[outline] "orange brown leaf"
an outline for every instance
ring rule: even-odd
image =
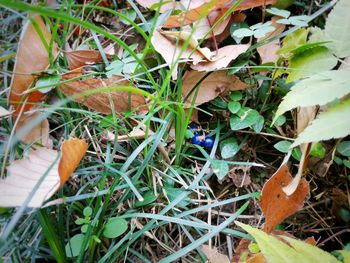
[[[304,178],[300,180],[300,182],[296,190],[292,195],[288,196],[285,193],[282,188],[288,185],[292,181],[292,177],[286,164],[284,162],[276,172],[265,184],[262,190],[262,194],[261,198],[260,203],[261,208],[265,216],[265,224],[264,229],[268,234],[274,229],[276,225],[280,223],[285,219],[296,212],[303,207],[303,205],[310,191],[308,182]]]
[[[83,157],[87,151],[88,145],[84,140],[78,139],[73,138],[73,139],[66,140],[62,143],[61,150],[61,157],[58,168],[61,186],[66,182],[78,166]]]
[[[96,63],[102,61],[102,57],[99,51],[95,50],[77,50],[73,51],[68,51],[64,52],[65,55],[67,59],[69,69],[72,70],[79,68],[83,66]]]
[[[91,94],[80,97],[74,97],[82,93],[86,92],[114,86],[130,86],[129,82],[117,76],[113,76],[111,79],[102,79],[88,78],[81,80],[72,81],[61,86],[59,88],[66,96],[73,97],[73,100],[86,106],[91,109],[103,114],[112,114],[112,105],[114,106],[114,110],[119,113],[131,110],[147,111],[145,97],[139,94],[125,91],[111,91]],[[82,75],[79,73],[71,73],[63,75],[63,79],[67,80]],[[134,88],[136,92],[138,88]]]
[[[19,104],[24,101],[23,92],[27,90],[33,83],[36,79],[34,75],[43,71],[49,66],[49,53],[45,46],[49,46],[51,38],[51,33],[49,32],[40,16],[32,16],[25,25],[22,32],[20,39],[16,57],[13,76],[11,82],[11,90],[9,99],[10,103],[16,108],[15,114],[18,114],[20,109]],[[24,111],[26,111],[33,107],[32,103],[38,102],[42,100],[45,95],[39,91],[34,91],[27,95],[27,103],[24,107]],[[43,43],[33,24],[36,23],[46,43]],[[55,44],[53,44],[51,52],[54,57],[57,55],[57,49]]]

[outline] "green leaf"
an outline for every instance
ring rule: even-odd
[[[107,238],[114,238],[119,236],[126,232],[128,228],[128,222],[125,220],[121,218],[115,217],[111,218],[109,218],[106,224],[105,224],[103,232],[103,236]]]
[[[233,157],[240,149],[235,138],[230,138],[225,140],[220,144],[221,152],[222,159],[223,158],[225,159]]]
[[[289,75],[286,82],[290,82],[316,74],[323,71],[330,70],[337,65],[337,59],[330,53],[326,47],[319,46],[312,48],[293,56],[289,62],[289,70],[288,68]]]
[[[231,113],[235,114],[236,113],[241,109],[241,105],[240,103],[236,101],[231,101],[233,102],[229,102],[228,105],[228,109],[229,109]]]
[[[241,92],[239,91],[233,91],[230,95],[230,99],[233,101],[237,101],[241,100],[243,96]]]
[[[350,141],[343,141],[337,145],[337,149],[338,153],[344,156],[350,157]]]
[[[54,75],[43,76],[39,78],[35,85],[35,88],[39,88],[39,91],[42,93],[46,93],[53,89],[58,82],[59,82],[61,77],[57,74],[52,74]],[[40,87],[45,87],[43,86],[48,86],[50,87],[42,88]]]
[[[122,12],[123,16],[124,15],[132,21],[134,21],[135,20],[137,16],[136,12],[132,9],[128,9]],[[126,20],[122,18],[120,18],[120,21],[125,24],[128,25],[130,25],[130,23]]]
[[[349,14],[350,6],[350,0],[340,0],[335,6],[333,10],[330,13],[326,21],[325,30],[325,40],[333,41],[327,45],[330,49],[336,56],[341,58],[345,57],[350,56],[350,18]]]
[[[274,15],[286,18],[288,18],[290,15],[291,14],[290,11],[286,10],[283,10],[273,7],[270,9],[266,9],[267,12]]]
[[[290,244],[290,246],[273,236],[269,235],[263,231],[242,223],[236,222],[237,225],[241,227],[251,235],[253,236],[267,261],[273,263],[296,263],[294,262],[303,263],[317,262],[338,263],[337,259],[330,254],[326,252],[315,246],[313,246],[302,241],[293,239],[285,236],[281,236]]]
[[[75,220],[75,224],[80,225],[87,223],[86,220],[87,219],[79,218]]]
[[[139,201],[135,202],[135,205],[133,206],[137,207],[135,208],[145,206],[150,204],[154,202],[156,199],[157,201],[157,195],[156,197],[152,191],[148,191],[150,192],[145,193],[143,197],[144,199],[143,201]]]
[[[77,234],[72,237],[66,245],[65,248],[65,250],[67,257],[74,257],[78,256],[82,247],[84,239],[84,234]],[[86,250],[88,246],[86,246],[85,250]]]
[[[88,229],[89,225],[86,224],[81,227],[81,231],[82,233],[86,233]]]
[[[341,98],[350,93],[350,75],[348,70],[335,70],[331,71],[326,71],[299,82],[292,87],[290,92],[285,96],[283,100],[279,106],[275,116],[273,122],[281,115],[285,112],[292,109],[300,106],[301,107],[317,105],[324,105],[338,98]]]
[[[326,150],[322,144],[318,142],[318,143],[315,144],[312,148],[310,152],[310,155],[314,157],[316,157],[320,159],[323,159],[325,157],[326,151]]]
[[[345,102],[339,103],[328,108],[328,110],[324,112],[321,112],[319,116],[301,133],[292,145],[292,147],[305,143],[326,140],[334,138],[341,138],[347,136],[350,132],[350,126],[348,121],[350,114],[350,99],[347,99]]]
[[[165,190],[168,197],[170,201],[172,201],[176,199],[179,195],[183,193],[184,189],[179,188],[167,187],[165,185],[164,190]],[[190,202],[190,198],[188,196],[183,199],[176,205],[179,207],[185,208]]]
[[[301,159],[302,153],[300,148],[298,147],[294,148],[293,147],[292,153],[292,157],[298,161],[302,160]]]
[[[254,31],[250,29],[246,28],[241,28],[236,30],[235,30],[232,35],[233,36],[237,38],[242,38],[252,36],[254,33]]]
[[[279,142],[274,145],[274,148],[283,153],[288,153],[289,149],[292,144],[290,141],[289,141],[284,140]]]
[[[243,129],[249,127],[254,124],[258,121],[260,116],[258,112],[255,110],[248,108],[244,107],[236,114],[239,116],[231,116],[230,121],[230,125],[232,130],[238,130]]]
[[[279,55],[286,58],[290,57],[292,55],[292,51],[297,48],[305,44],[306,44],[308,34],[308,30],[303,28],[297,30],[291,34],[288,34],[284,39],[282,48],[280,48],[278,52],[275,52]]]
[[[223,179],[228,173],[229,172],[229,168],[228,164],[224,161],[218,160],[213,160],[211,163],[213,171],[216,175],[219,180]]]
[[[260,115],[255,123],[251,126],[253,130],[257,133],[261,132],[262,128],[263,130],[265,120],[264,119],[264,118]]]
[[[93,212],[91,207],[85,207],[83,211],[83,215],[86,217],[90,217],[92,215],[92,211]]]
[[[343,160],[343,164],[348,168],[350,169],[350,160]]]

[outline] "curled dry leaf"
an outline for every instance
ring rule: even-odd
[[[249,45],[229,45],[218,49],[218,54],[214,57],[212,57],[212,61],[205,62],[201,62],[195,65],[192,65],[191,68],[198,71],[213,71],[215,70],[224,68],[228,66],[231,61],[235,59],[241,54],[245,52],[249,47]]]
[[[15,61],[14,70],[11,82],[11,90],[9,100],[12,105],[16,108],[15,114],[19,113],[20,106],[19,104],[24,101],[23,94],[32,84],[35,80],[34,74],[45,70],[49,64],[49,53],[45,46],[49,46],[51,35],[40,16],[31,16],[31,18],[37,25],[46,43],[44,44],[35,29],[31,20],[28,20],[23,29],[20,38],[16,57]],[[30,103],[40,102],[45,95],[39,91],[32,91],[27,98],[27,103],[24,108],[25,112],[34,106]],[[51,52],[54,58],[57,54],[57,49],[55,44],[53,43]]]
[[[201,83],[198,88],[199,88],[196,98],[194,102],[194,106],[197,106],[207,102],[215,98],[221,94],[225,92],[236,90],[241,90],[245,89],[249,86],[242,82],[239,78],[234,75],[227,76],[227,72],[223,71],[215,71],[205,78]],[[183,98],[186,99],[187,104],[186,107],[190,107],[193,97],[197,93],[193,89],[197,84],[207,73],[195,71],[191,71],[186,73],[183,80],[182,93]]]
[[[58,161],[59,155],[58,151],[45,148],[40,148],[36,150],[31,150],[23,159],[12,162],[10,166],[7,168],[8,174],[6,178],[0,180],[0,207],[17,207],[23,205],[25,201],[29,196],[41,178],[47,173],[40,185],[33,195],[27,206],[30,207],[41,207],[44,201],[48,200],[70,176],[78,166],[87,149],[87,145],[83,140],[71,139],[63,142],[61,160]]]
[[[60,177],[60,182],[61,186],[66,182],[77,167],[85,154],[87,150],[88,146],[88,144],[83,140],[73,138],[73,139],[66,140],[62,143],[61,150],[62,157],[61,158],[58,169]]]
[[[148,111],[147,110],[146,102],[144,96],[136,93],[132,93],[125,91],[111,91],[98,93],[94,92],[101,88],[120,86],[130,86],[129,82],[118,76],[114,76],[109,79],[102,79],[88,78],[81,80],[74,81],[61,85],[59,88],[66,96],[73,97],[73,100],[86,106],[91,109],[103,114],[112,114],[112,104],[116,113],[120,113],[131,110],[136,110],[140,112]],[[64,80],[66,80],[80,76],[80,73],[74,72],[62,76]],[[84,93],[91,91],[94,94],[86,94],[82,96],[78,95]],[[136,92],[138,88],[134,88]]]
[[[220,253],[219,252],[217,248],[208,246],[209,245],[201,245],[201,249],[207,258],[209,263],[230,263],[230,261],[227,255]]]
[[[232,5],[236,1],[228,0],[213,0],[205,3],[197,7],[181,13],[177,15],[170,16],[164,24],[163,27],[167,28],[180,27],[191,24],[196,21],[207,16],[211,12],[220,9],[224,9],[228,10],[228,7]],[[239,11],[270,4],[275,4],[278,0],[245,0],[237,6],[233,11]]]
[[[129,134],[125,135],[118,135],[118,142],[124,142],[129,141],[133,139],[142,139],[146,137],[146,126],[144,125],[141,127],[137,126],[133,128],[133,129]],[[106,140],[113,141],[115,140],[115,135],[112,133],[108,131],[105,137]],[[154,132],[153,131],[149,129],[147,135],[150,136],[154,134]]]
[[[192,49],[189,47],[183,51],[179,42],[178,46],[174,41],[172,41],[162,34],[156,29],[153,33],[152,38],[151,36],[151,41],[156,51],[162,56],[166,63],[170,68],[179,59],[188,59],[190,62],[197,63],[204,59],[202,55],[198,51],[192,52]],[[175,81],[177,78],[177,64],[172,72],[172,77]]]
[[[285,161],[289,159],[287,157],[280,167],[276,172],[265,184],[262,190],[262,194],[261,198],[260,203],[261,208],[265,216],[265,222],[264,229],[268,234],[274,229],[276,225],[280,223],[285,219],[296,212],[303,207],[303,205],[310,191],[308,182],[303,178],[301,179],[299,184],[293,194],[289,196],[284,192],[282,188],[288,185],[292,181],[292,177]]]
[[[73,51],[68,51],[64,52],[65,55],[67,59],[69,69],[72,70],[79,68],[83,66],[93,64],[102,61],[102,57],[99,51],[95,50],[77,50]]]
[[[305,143],[300,145],[300,147],[302,154],[297,174],[296,175],[293,179],[290,184],[284,187],[283,186],[283,190],[288,196],[293,194],[296,190],[299,184],[302,177],[303,172],[307,165],[309,159],[309,155],[311,148],[312,144],[310,143]],[[317,107],[315,106],[310,106],[308,107],[298,107],[297,112],[297,132],[298,136],[315,118],[317,113]]]
[[[277,39],[262,46],[257,48],[257,50],[260,56],[261,60],[261,64],[263,64],[269,62],[275,62],[277,61],[279,57],[276,53],[280,48],[281,47],[279,39]],[[275,27],[275,30],[264,37],[257,39],[259,40],[256,41],[261,42],[274,37],[280,34],[284,31],[286,25],[275,22],[281,18],[277,16],[275,16],[271,18],[272,26]]]
[[[36,142],[41,144],[41,145],[45,146],[48,144],[49,136],[49,124],[47,119],[46,118],[44,119],[38,124],[31,129],[27,131],[25,130],[28,125],[33,122],[37,119],[41,118],[42,113],[38,112],[33,112],[35,113],[25,113],[21,115],[19,117],[17,125],[15,129],[15,132],[17,136],[21,136],[18,138],[23,142],[27,144],[32,144]],[[22,136],[21,137],[22,132],[26,133]],[[23,131],[21,130],[24,129]]]
[[[159,32],[167,37],[174,39],[174,42],[180,41],[181,42],[185,42],[183,41],[189,40],[189,47],[199,52],[205,59],[210,61],[212,57],[213,54],[212,53],[208,48],[200,48],[198,42],[191,33],[192,32],[182,31],[161,31]]]

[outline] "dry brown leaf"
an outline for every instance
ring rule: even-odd
[[[163,27],[167,28],[180,27],[190,24],[198,20],[207,16],[211,12],[220,9],[228,8],[226,7],[231,5],[235,2],[231,0],[212,0],[214,1],[207,2],[197,7],[187,11],[185,11],[177,15],[170,16],[164,24]],[[233,11],[239,11],[270,4],[275,4],[278,0],[245,0],[236,7]]]
[[[118,135],[117,140],[119,142],[124,142],[129,141],[133,139],[142,139],[146,137],[146,126],[144,125],[141,127],[137,126],[133,128],[133,129],[129,134],[125,135]],[[105,138],[106,139],[110,141],[114,141],[115,139],[115,135],[109,131],[107,131]],[[154,134],[154,132],[153,131],[149,129],[147,135],[150,136]]]
[[[10,115],[11,115],[11,112],[4,108],[0,106],[0,118]]]
[[[203,80],[199,86],[199,89],[193,106],[197,106],[207,102],[215,98],[221,94],[226,91],[233,90],[242,90],[247,88],[249,86],[244,83],[237,77],[233,75],[228,76],[226,71],[215,71]],[[182,92],[183,99],[186,99],[187,105],[184,107],[190,107],[193,97],[196,93],[196,91],[191,92],[196,85],[207,73],[203,72],[194,71],[190,71],[185,74],[183,79]]]
[[[95,50],[77,50],[73,51],[68,51],[64,52],[65,55],[67,59],[69,69],[72,70],[79,68],[83,66],[93,64],[102,61],[102,57],[99,51]]]
[[[202,244],[200,248],[208,259],[208,263],[230,263],[230,261],[227,255],[219,253],[217,248]]]
[[[111,101],[113,104],[116,112],[121,113],[130,110],[147,111],[146,102],[144,96],[136,93],[130,93],[126,91],[115,91],[103,92],[91,95],[88,95],[80,97],[74,97],[82,93],[95,90],[102,88],[114,86],[130,86],[129,82],[118,76],[114,76],[109,79],[102,79],[88,78],[81,80],[73,81],[60,86],[59,89],[67,96],[74,96],[73,100],[86,106],[91,109],[103,114],[111,114],[112,110]],[[71,73],[61,76],[66,80],[79,76],[81,73]]]
[[[23,92],[26,91],[35,80],[34,73],[39,73],[47,68],[49,64],[49,57],[48,52],[30,20],[27,21],[22,31],[17,52],[11,85],[11,90],[9,100],[11,104],[15,106],[16,110],[15,114],[19,114],[20,105],[18,104],[24,101]],[[40,16],[33,16],[31,17],[37,24],[45,41],[49,44],[51,39],[51,33],[49,32]],[[33,103],[41,101],[44,96],[44,94],[39,91],[32,91],[27,98],[27,103],[23,109],[26,111],[34,106],[28,103]],[[52,53],[54,57],[57,55],[57,49],[55,43],[52,46]]]
[[[211,12],[210,12],[206,18],[201,19],[197,21],[193,24],[193,29],[189,26],[185,26],[184,30],[191,31],[194,29],[193,36],[197,39],[201,39],[205,37],[206,35],[205,39],[211,38],[213,34],[215,36],[222,34],[228,25],[230,21],[232,15],[228,15],[219,25],[215,27],[211,33],[207,34],[212,27],[216,22],[219,18],[220,19],[223,14],[220,11],[216,10]]]
[[[288,185],[292,181],[292,177],[286,164],[287,158],[276,172],[264,185],[261,198],[260,203],[261,208],[265,216],[265,221],[264,230],[268,233],[274,230],[275,226],[280,223],[285,219],[296,212],[303,207],[303,205],[310,191],[308,182],[303,178],[301,179],[299,184],[296,190],[293,194],[289,196],[284,192],[282,188]]]
[[[184,42],[188,40],[189,38],[189,42],[188,47],[199,52],[205,59],[210,61],[213,55],[211,51],[207,48],[200,48],[198,42],[195,38],[193,34],[190,33],[192,32],[182,31],[160,31],[160,33],[169,38],[174,40],[175,44],[178,41]]]
[[[22,141],[27,144],[32,144],[36,142],[41,144],[41,145],[45,146],[48,144],[49,134],[49,124],[47,119],[46,118],[43,120],[37,125],[30,130],[26,132],[24,136],[18,138]],[[41,118],[42,113],[38,112],[34,112],[36,113],[25,113],[20,116],[16,127],[15,130],[16,135],[18,136],[22,133],[21,131],[22,129],[26,129],[27,128],[24,128],[36,119]]]
[[[23,159],[12,162],[8,168],[7,166],[8,176],[4,179],[0,179],[0,207],[17,207],[22,205],[33,190],[35,186],[52,164],[53,166],[46,176],[34,194],[27,207],[40,207],[44,201],[50,198],[58,189],[60,185],[60,179],[58,171],[58,152],[54,150],[43,148],[36,150],[31,150]],[[53,165],[53,164],[56,159],[56,163]]]
[[[219,49],[218,52],[217,56],[213,57],[212,58],[213,61],[203,62],[201,62],[195,65],[192,65],[191,68],[198,71],[213,71],[218,69],[222,69],[228,66],[230,62],[246,51],[249,47],[249,45],[229,45]]]
[[[202,55],[198,52],[192,52],[192,49],[188,48],[182,52],[181,45],[178,45],[166,37],[162,34],[156,29],[153,33],[151,41],[155,49],[163,58],[169,67],[173,65],[177,59],[187,59],[192,62],[197,63],[204,59]],[[177,64],[172,72],[172,77],[175,81],[177,78]]]
[[[263,64],[269,62],[275,62],[277,61],[279,57],[276,53],[280,48],[281,47],[280,42],[278,39],[269,43],[257,48],[257,50],[260,56],[261,60],[261,64]],[[259,42],[272,38],[280,34],[284,31],[285,27],[285,25],[284,24],[280,24],[276,22],[277,20],[281,19],[280,17],[276,16],[275,16],[271,18],[272,26],[274,26],[275,30],[264,37],[257,40]]]
[[[47,173],[45,177],[33,195],[27,206],[30,207],[41,207],[44,201],[48,200],[71,175],[75,170],[86,151],[87,145],[83,140],[75,139],[71,139],[63,142],[62,147],[62,153],[60,161],[58,161],[59,153],[55,150],[44,148],[40,148],[36,150],[31,150],[23,159],[12,162],[7,169],[8,174],[6,178],[0,180],[0,207],[15,207],[22,206],[33,190],[41,178]]]
[[[307,143],[305,144],[301,144],[300,147],[302,154],[297,174],[296,175],[293,179],[290,184],[284,187],[283,186],[283,190],[288,196],[293,194],[296,190],[299,184],[303,174],[304,169],[308,166],[307,165],[309,158],[309,153],[311,149],[312,145],[311,143]],[[307,107],[298,107],[297,112],[297,134],[300,134],[309,124],[316,117],[317,111],[317,107],[315,106],[311,106]]]
[[[75,170],[79,164],[81,160],[87,151],[88,145],[84,140],[78,139],[73,138],[73,139],[66,140],[62,143],[61,150],[62,157],[61,158],[58,169],[60,178],[60,182],[61,186],[68,180],[71,175]]]

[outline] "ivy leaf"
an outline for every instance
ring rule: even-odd
[[[350,75],[348,70],[333,70],[323,72],[301,81],[292,87],[290,92],[285,96],[283,100],[279,106],[274,118],[273,122],[275,122],[277,118],[285,112],[294,108],[299,107],[318,105],[324,105],[332,101],[343,97],[350,92]]]
[[[108,238],[114,238],[119,236],[123,234],[128,228],[128,222],[125,220],[121,218],[115,217],[111,218],[109,218],[105,226],[104,225],[103,235]]]
[[[212,166],[213,171],[216,175],[219,180],[223,179],[228,173],[229,172],[229,168],[228,164],[224,161],[218,160],[213,160],[211,164]]]
[[[326,47],[314,47],[298,54],[293,56],[290,60],[289,66],[290,70],[289,70],[289,75],[286,82],[288,83],[296,80],[310,76],[323,71],[330,70],[335,67],[337,63],[337,59],[330,53]]]
[[[279,142],[274,145],[274,148],[283,153],[288,153],[290,147],[292,143],[288,141],[284,140],[283,140]]]
[[[294,147],[303,143],[307,143],[312,142],[344,137],[350,134],[350,126],[347,121],[350,115],[350,98],[345,101],[334,106],[329,107],[327,111],[323,112],[300,134],[291,147]]]
[[[337,145],[337,149],[338,153],[339,153],[344,156],[350,157],[350,141],[345,141],[341,142],[341,143]]]
[[[340,0],[336,5],[329,15],[326,21],[325,30],[325,34],[326,40],[330,40],[332,42],[328,46],[333,53],[338,57],[342,58],[345,57],[350,56],[350,18],[349,14],[350,6],[350,0]]]
[[[223,141],[220,145],[221,150],[221,154],[222,158],[226,159],[229,158],[233,157],[240,149],[235,138],[230,138],[228,139]]]
[[[251,126],[256,123],[259,119],[260,116],[258,112],[255,110],[248,108],[244,107],[236,114],[239,116],[231,116],[230,121],[230,125],[232,130],[238,130],[246,128]]]

